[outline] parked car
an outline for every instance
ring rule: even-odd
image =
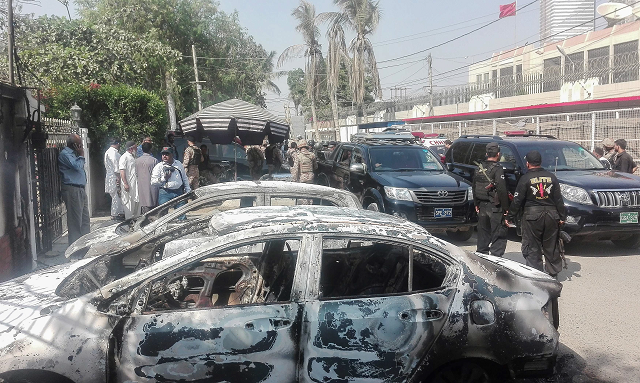
[[[446,232],[451,239],[463,241],[467,240],[472,236],[477,220],[470,183],[461,177],[448,172],[434,153],[416,143],[412,134],[408,132],[392,132],[354,135],[352,142],[338,144],[329,157],[319,159],[316,182],[320,184],[349,190],[359,197],[365,209],[382,212],[401,217],[421,225],[433,232]]]
[[[478,382],[503,381],[507,372],[516,377],[552,372],[559,342],[557,300],[563,286],[550,276],[514,261],[467,252],[432,236],[420,226],[392,216],[369,211],[320,206],[274,207],[270,206],[215,213],[209,227],[216,238],[149,265],[115,281],[114,271],[119,267],[86,267],[87,259],[41,271],[0,284],[0,378],[10,382],[25,381],[91,382],[200,381],[320,382],[329,381],[363,381],[467,382],[470,375]]]
[[[361,208],[360,201],[351,193],[315,185],[310,185],[279,181],[239,181],[204,186],[155,208],[140,216],[93,231],[80,238],[67,248],[65,254],[67,258],[91,257],[112,252],[118,252],[140,243],[151,243],[150,239],[163,239],[169,230],[177,236],[197,232],[199,228],[206,228],[209,217],[216,211],[221,211],[243,207],[290,204],[313,204],[337,206],[352,208]],[[186,204],[177,208],[181,204]]]
[[[632,248],[640,246],[640,225],[638,221],[640,210],[640,176],[608,170],[590,151],[573,142],[555,139],[551,136],[541,136],[518,132],[503,137],[497,136],[462,136],[455,141],[446,155],[447,165],[452,172],[470,181],[477,168],[476,164],[484,159],[486,146],[490,142],[497,142],[500,147],[501,156],[500,163],[505,170],[505,177],[509,191],[513,193],[521,175],[527,172],[524,156],[531,150],[538,150],[542,156],[542,167],[555,173],[559,181],[567,212],[567,221],[564,229],[573,237],[591,240],[610,240],[619,247]]]

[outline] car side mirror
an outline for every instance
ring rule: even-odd
[[[359,174],[365,174],[365,165],[361,163],[354,163],[349,166],[350,172],[351,172]]]
[[[611,164],[608,160],[604,159],[601,159],[600,161],[607,170],[611,170],[612,169]]]
[[[453,163],[446,163],[446,167],[447,171],[452,172],[454,171],[454,167]]]

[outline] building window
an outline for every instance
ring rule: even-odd
[[[520,95],[524,94],[522,85],[523,79],[522,68],[522,64],[518,64],[520,65],[516,65],[515,84],[516,82],[515,89],[515,95]]]
[[[639,57],[638,56],[638,40],[635,40],[614,45],[613,70],[613,82],[616,83],[632,81],[638,80]]]
[[[488,72],[484,74],[483,77],[483,82],[486,83],[484,84],[489,83],[489,74]]]
[[[565,82],[573,82],[577,81],[584,80],[584,52],[576,52],[578,53],[569,54],[565,59],[564,72]]]
[[[600,85],[609,83],[609,46],[594,49],[588,51],[588,69],[587,78],[598,78]]]
[[[479,86],[482,82],[482,74],[478,74],[477,76],[476,74],[476,82]]]
[[[505,68],[501,68],[500,70],[499,91],[497,97],[510,97],[514,95],[514,86],[513,67],[507,67]]]
[[[554,91],[560,90],[562,84],[561,77],[561,56],[556,57],[544,60],[543,65],[543,92]]]

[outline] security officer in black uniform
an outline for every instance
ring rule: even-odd
[[[508,194],[502,166],[498,163],[500,156],[498,143],[493,142],[486,145],[486,153],[487,159],[478,165],[478,169],[475,173],[473,180],[473,191],[475,208],[478,214],[478,229],[477,252],[502,257],[505,251],[507,243],[507,228],[505,222],[505,216],[509,206]]]
[[[545,259],[545,270],[554,277],[562,270],[562,261],[558,238],[561,226],[566,219],[566,212],[559,184],[555,175],[541,167],[542,159],[541,154],[535,150],[530,152],[525,156],[528,170],[519,180],[514,198],[508,213],[507,220],[513,222],[520,209],[524,208],[522,220],[522,252],[527,265],[543,271],[543,254]]]

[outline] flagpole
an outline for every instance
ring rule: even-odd
[[[514,50],[517,46],[517,2],[516,0],[516,5],[514,14],[515,18],[514,17],[515,22],[514,29]]]

